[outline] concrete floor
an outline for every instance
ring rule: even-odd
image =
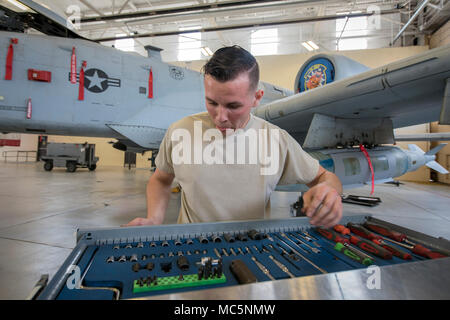
[[[58,167],[51,172],[45,172],[42,167],[42,163],[22,164],[0,163],[0,299],[24,299],[29,293],[42,274],[49,274],[51,278],[75,246],[75,232],[77,228],[113,227],[124,224],[136,217],[146,215],[145,186],[151,173],[147,170],[112,167],[99,167],[94,173],[81,168],[75,173],[69,173]],[[344,215],[357,214],[371,214],[381,219],[434,236],[450,239],[450,186],[441,184],[406,183],[399,187],[391,185],[376,185],[374,196],[381,197],[383,202],[378,206],[373,208],[344,204]],[[289,216],[289,205],[297,200],[298,194],[291,192],[275,192],[271,199],[271,218],[285,218]],[[172,194],[164,224],[176,223],[179,207],[180,194]],[[346,194],[369,195],[370,186],[345,191]]]

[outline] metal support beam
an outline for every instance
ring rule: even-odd
[[[119,10],[118,12],[119,16],[122,11],[126,6],[130,0],[126,0],[125,2]],[[96,21],[98,20],[93,20]]]
[[[227,8],[243,8],[256,5],[258,6],[267,3],[270,5],[274,3],[285,4],[291,4],[286,2],[285,0],[250,0],[237,2],[231,1],[213,3],[209,3],[200,5],[192,6],[181,7],[166,9],[157,9],[149,11],[144,11],[136,12],[132,13],[120,14],[123,10],[130,0],[127,0],[122,6],[119,11],[118,14],[99,17],[85,18],[81,18],[81,23],[93,22],[100,21],[105,21],[121,19],[133,19],[141,17],[155,16],[162,15],[180,13],[193,12],[197,12],[201,10],[212,10]],[[301,4],[305,1],[297,1]],[[318,1],[307,1],[313,3]]]
[[[304,18],[288,20],[280,20],[268,21],[259,23],[257,22],[245,24],[223,26],[210,28],[202,28],[194,31],[197,32],[208,32],[228,30],[242,29],[247,28],[258,28],[266,26],[274,26],[290,24],[309,23],[307,22],[326,21],[340,19],[343,17],[340,15],[333,15],[331,16],[324,16],[308,18]],[[100,42],[113,41],[118,39],[137,38],[178,35],[188,33],[192,33],[193,30],[177,30],[175,31],[161,32],[141,34],[137,34],[129,36],[104,38],[92,39],[92,41]],[[370,16],[374,13],[356,13],[354,14],[349,14],[348,17],[350,18],[357,17]],[[399,10],[387,10],[379,13],[380,14],[390,14],[397,13]]]
[[[135,13],[136,12],[139,10],[137,8],[131,0],[128,2],[128,4],[132,9]]]
[[[101,12],[90,3],[86,0],[78,0],[82,3],[87,6],[87,7],[95,12],[101,16],[103,16],[105,15]]]
[[[407,28],[417,17],[425,7],[429,1],[430,0],[424,0],[416,10],[409,20],[403,27],[395,37],[390,45],[392,46],[396,41],[402,34]]]

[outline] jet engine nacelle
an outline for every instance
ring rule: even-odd
[[[294,85],[294,89],[295,93],[304,92],[329,83],[361,73],[370,69],[368,67],[356,61],[342,55],[328,54],[317,54],[310,58],[302,65],[297,74]]]

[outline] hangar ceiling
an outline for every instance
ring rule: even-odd
[[[214,51],[224,45],[237,44],[249,50],[256,55],[277,55],[323,51],[370,49],[404,45],[425,44],[426,36],[432,34],[450,18],[450,1],[440,0],[407,1],[383,0],[352,1],[334,0],[329,1],[313,0],[259,0],[255,1],[209,0],[186,1],[170,0],[34,0],[40,4],[72,22],[78,34],[106,45],[146,55],[144,46],[149,45],[163,48],[162,57],[164,61],[183,61],[207,59],[210,51]],[[0,0],[0,4],[19,11],[16,0]]]

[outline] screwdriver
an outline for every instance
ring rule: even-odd
[[[349,243],[349,240],[346,238],[339,236],[336,232],[332,230],[328,230],[320,227],[315,227],[316,231],[326,238],[335,242],[348,243]]]
[[[350,235],[350,229],[341,224],[337,224],[332,228],[341,234],[345,236],[346,234]],[[373,261],[374,259],[370,256],[359,250],[351,246],[347,243],[343,243],[346,248],[356,253],[362,255],[366,258],[368,258],[372,260]]]
[[[374,243],[359,238],[355,236],[350,236],[350,243],[354,244],[364,250],[374,254],[384,259],[392,259],[392,253]],[[317,230],[328,239],[338,242],[345,243],[349,243],[348,239],[341,237],[331,230],[321,229],[323,228],[318,227]],[[343,228],[338,228],[342,231],[345,232]]]
[[[370,240],[377,239],[382,239],[382,237],[375,234],[371,232],[362,226],[350,222],[348,223],[347,224],[348,229],[349,228],[351,232],[357,235]]]
[[[353,247],[348,243],[345,243],[337,242],[335,246],[334,245],[334,249],[344,254],[350,258],[356,261],[365,265],[368,265],[373,264],[374,259],[370,256],[357,249]],[[349,230],[343,226],[337,229],[341,232],[345,232],[344,228],[345,229]],[[324,241],[328,241],[330,240],[326,240]]]
[[[394,243],[398,245],[406,248],[410,250],[414,253],[429,259],[445,258],[446,256],[440,253],[432,251],[429,249],[419,244],[411,245],[406,245],[408,244],[398,242],[391,239],[388,239],[384,238],[384,240]]]
[[[411,254],[408,253],[398,249],[388,244],[382,240],[378,239],[373,239],[372,241],[377,244],[389,251],[393,254],[393,255],[405,260],[411,260],[412,258]]]
[[[349,235],[351,234],[350,229],[346,227],[343,225],[337,225],[333,227],[336,231],[344,235]],[[368,258],[372,260],[375,260],[370,256],[369,256],[353,247],[349,247],[351,246],[347,243],[343,243],[346,247],[354,252],[356,251],[361,254],[366,256],[366,258]]]
[[[356,252],[363,256],[372,260],[372,261],[376,261],[375,260],[374,258],[363,251],[357,249],[349,244],[345,243],[343,245],[349,249],[354,252]]]
[[[406,239],[406,235],[395,231],[393,231],[378,224],[369,222],[365,222],[364,225],[367,228],[382,235],[392,239],[399,242],[403,242],[404,241],[414,246],[414,243],[408,242],[410,241],[405,241]]]
[[[385,242],[383,241],[383,237],[376,235],[365,228],[363,226],[354,224],[352,223],[348,223],[347,225],[353,233],[354,233],[368,239],[392,253],[393,255],[405,260],[409,260],[412,259],[411,255],[394,247],[389,245]]]
[[[443,258],[447,256],[437,252],[431,250],[419,244],[414,243],[408,240],[406,235],[389,229],[378,224],[372,223],[367,221],[364,225],[373,231],[374,231],[390,238],[390,239],[383,239],[394,243],[404,247],[410,250],[414,253],[419,255],[430,259]],[[408,244],[402,243],[403,241]]]
[[[347,247],[343,244],[339,242],[335,245],[334,249],[342,253],[352,259],[362,264],[367,266],[373,264],[373,262],[371,259],[364,256],[360,253],[355,251],[353,251],[351,247]]]
[[[387,260],[392,259],[392,254],[391,252],[376,244],[372,242],[355,236],[351,236],[350,238],[350,242],[355,245],[366,251],[373,253],[375,255]]]
[[[343,235],[348,235],[350,234],[350,230],[343,225],[337,224],[339,225],[335,225],[333,228],[335,231],[341,233]]]

